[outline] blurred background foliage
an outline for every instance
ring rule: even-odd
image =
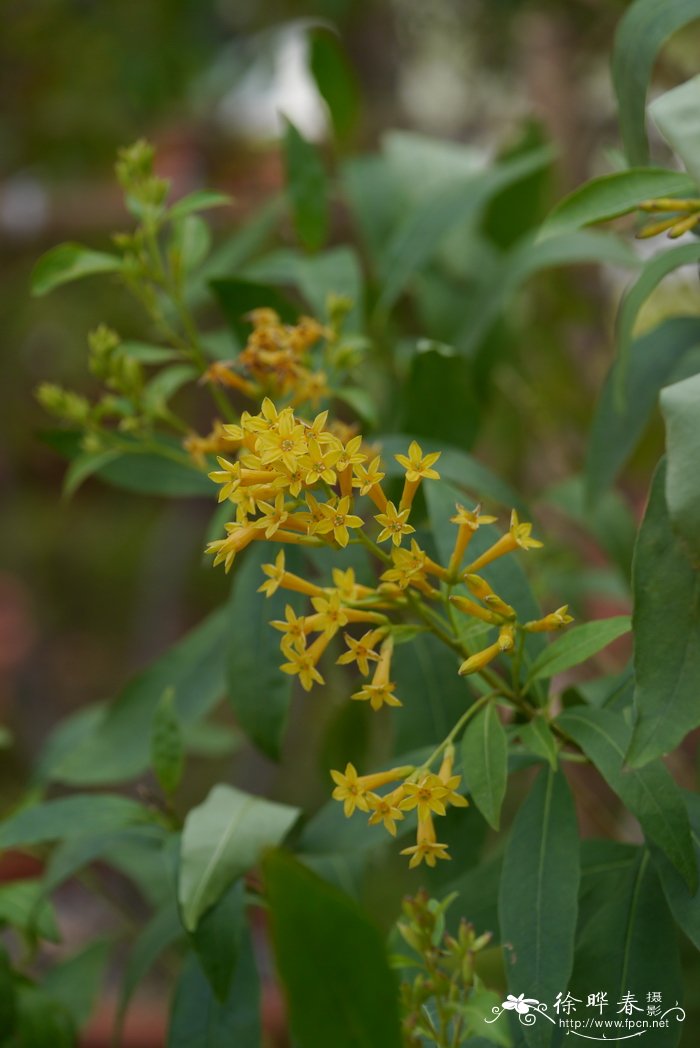
[[[366,277],[366,332],[382,365],[371,377],[380,406],[379,430],[414,433],[469,450],[530,501],[555,535],[540,585],[585,616],[626,611],[634,523],[664,437],[656,418],[624,477],[625,501],[610,494],[595,521],[582,519],[575,479],[583,468],[593,405],[612,358],[612,310],[625,277],[623,258],[613,253],[610,266],[518,272],[516,249],[565,191],[614,164],[620,138],[608,68],[613,32],[625,5],[617,0],[333,0],[299,3],[288,0],[162,0],[5,2],[0,47],[0,292],[5,380],[0,386],[3,440],[0,461],[0,713],[18,739],[1,776],[9,803],[53,725],[65,714],[118,692],[128,677],[199,621],[227,593],[223,575],[202,569],[202,547],[213,508],[207,500],[136,498],[91,479],[73,500],[58,500],[64,464],[37,436],[47,423],[32,394],[44,379],[90,391],[85,365],[87,332],[104,320],[126,338],[148,338],[148,324],[121,290],[105,279],[68,287],[44,299],[29,298],[29,273],[40,253],[66,237],[105,250],[110,232],[127,226],[112,168],[117,147],[143,136],[157,144],[159,172],[172,181],[175,198],[205,185],[232,194],[234,205],[211,214],[219,259],[240,257],[256,277],[270,280],[299,241],[284,194],[283,115],[318,146],[333,180],[328,246],[354,242]],[[275,768],[248,745],[189,774],[184,809],[199,801],[212,782],[231,775],[251,788],[284,795],[294,803],[325,796],[327,767],[364,750],[368,724],[355,704],[329,712],[325,697],[312,696],[290,726],[287,754],[321,752],[311,765]],[[478,216],[447,216],[444,237],[402,284],[401,220],[470,172],[521,159],[532,169],[493,194]],[[697,26],[673,38],[656,73],[660,87],[696,73]],[[647,308],[649,325],[668,312],[698,313],[681,278],[654,296]],[[475,863],[485,825],[475,819],[467,856],[462,833],[453,850],[464,866]],[[383,913],[382,882],[364,873],[365,899],[377,915]],[[222,316],[212,300],[202,301],[203,324],[214,331]],[[480,928],[491,927],[493,914],[469,914]],[[507,275],[514,292],[493,298]],[[395,277],[394,303],[385,299]],[[679,769],[689,786],[693,770]]]

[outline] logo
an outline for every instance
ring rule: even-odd
[[[522,994],[517,996],[509,994],[500,1006],[495,1005],[492,1010],[493,1017],[484,1019],[487,1024],[496,1023],[506,1011],[515,1014],[522,1026],[532,1026],[541,1018],[574,1036],[595,1041],[624,1040],[641,1037],[649,1032],[669,1028],[672,1022],[683,1022],[687,1016],[677,1000],[672,1006],[664,1008],[661,991],[649,991],[639,999],[629,990],[614,1004],[608,1001],[608,993],[600,990],[588,994],[585,1002],[567,993],[558,993],[553,1005],[553,1015],[546,1003]]]

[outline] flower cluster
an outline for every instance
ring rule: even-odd
[[[325,681],[320,667],[334,638],[342,633],[346,648],[335,658],[339,665],[355,665],[363,680],[351,699],[368,702],[373,710],[402,705],[391,670],[396,646],[407,630],[432,630],[461,655],[459,674],[491,674],[490,664],[500,656],[520,653],[525,632],[556,630],[572,621],[565,606],[539,620],[519,624],[516,612],[480,573],[496,560],[516,550],[530,550],[542,545],[513,510],[508,530],[469,561],[469,546],[479,528],[495,524],[495,518],[458,504],[451,521],[455,526],[454,544],[447,564],[440,564],[419,544],[411,518],[420,484],[438,479],[439,452],[426,454],[414,440],[405,454],[394,456],[404,475],[400,493],[389,499],[387,468],[376,450],[365,445],[361,435],[329,421],[326,410],[309,421],[298,416],[291,405],[279,409],[266,397],[258,414],[244,412],[238,424],[221,426],[215,438],[228,444],[229,454],[218,458],[219,469],[209,475],[219,486],[219,501],[231,502],[233,519],[225,526],[226,535],[209,543],[208,552],[229,571],[238,553],[257,540],[304,547],[327,546],[337,549],[362,542],[380,565],[372,586],[358,582],[352,568],[332,570],[332,585],[324,586],[289,569],[283,547],[263,569],[266,576],[259,589],[269,597],[280,589],[308,597],[309,609],[301,614],[289,603],[282,618],[271,623],[281,633],[282,671],[298,678],[305,691]],[[437,841],[432,817],[445,814],[446,806],[467,804],[457,789],[461,778],[452,774],[452,751],[448,747],[437,775],[429,768],[397,768],[375,775],[359,776],[352,765],[334,774],[336,798],[343,801],[347,816],[360,809],[393,834],[406,812],[416,809],[418,819],[417,843],[406,851],[413,865],[448,857],[445,845]],[[479,651],[471,651],[463,640],[464,631],[450,620],[455,614],[479,621],[496,631],[495,640]],[[448,619],[432,609],[435,603],[447,611]],[[376,792],[383,786],[398,783],[387,793]]]
[[[647,213],[657,213],[656,219],[641,228],[636,236],[641,239],[649,238],[665,232],[670,239],[676,239],[693,230],[700,222],[700,198],[656,198],[644,202],[639,205],[640,210]],[[664,214],[665,218],[659,218],[658,214]]]

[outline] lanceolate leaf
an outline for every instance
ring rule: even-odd
[[[646,95],[657,54],[668,38],[676,31],[700,16],[700,0],[636,0],[626,11],[620,22],[616,33],[612,66],[613,82],[618,101],[620,124],[626,152],[631,164],[645,164],[649,155],[645,124]]]
[[[618,387],[616,393],[621,403],[634,327],[639,313],[645,301],[665,277],[675,270],[682,266],[700,261],[700,241],[667,249],[657,254],[647,261],[637,279],[626,292],[620,305],[617,320],[617,349],[619,360],[619,366],[617,376]]]
[[[575,190],[556,205],[541,227],[539,239],[562,234],[591,224],[608,220],[633,210],[641,203],[650,198],[667,197],[676,194],[694,194],[698,189],[692,178],[678,172],[657,168],[637,168],[605,175],[591,180]]]
[[[327,181],[323,163],[315,146],[305,140],[289,120],[284,141],[288,192],[290,197],[295,227],[300,240],[305,247],[312,250],[320,248],[326,239],[328,223]]]
[[[700,888],[692,894],[676,870],[663,853],[653,848],[652,854],[660,876],[662,886],[669,906],[679,926],[700,951]],[[689,814],[693,843],[697,860],[700,864],[700,796],[686,792],[685,797]]]
[[[694,189],[687,195],[696,196],[700,187],[700,77],[696,76],[654,100],[649,108],[650,116],[669,144],[680,159],[695,183]]]
[[[622,1018],[622,997],[632,992],[639,1007],[646,1011],[646,994],[652,990],[661,993],[662,1012],[683,999],[683,983],[679,960],[677,932],[665,901],[648,849],[606,841],[585,841],[583,845],[581,890],[574,971],[570,982],[571,994],[586,1005],[588,993],[599,992],[606,994],[607,1005],[601,1011],[586,1009],[592,1020]],[[654,1048],[675,1048],[683,1028],[673,1012],[667,1019],[668,1024],[653,1030]],[[606,1037],[605,1025],[587,1031],[592,1035]],[[634,1011],[634,1017],[641,1018],[642,1013]]]
[[[508,988],[516,995],[523,993],[544,1002],[551,1001],[566,986],[573,964],[579,877],[579,841],[574,805],[564,774],[547,768],[541,771],[530,794],[516,816],[506,851],[500,885],[499,912],[501,939],[512,947],[506,957]],[[548,1045],[552,1039],[550,1023],[538,1023],[524,1031],[530,1048]]]
[[[157,912],[144,927],[134,942],[124,973],[116,1020],[117,1030],[121,1029],[131,997],[163,951],[185,935],[177,908],[173,903],[169,903]]]
[[[74,243],[66,243],[57,246],[46,253],[37,263],[32,274],[32,293],[37,296],[42,296],[58,286],[93,274],[119,271],[123,265],[121,259],[117,256],[95,251]]]
[[[487,703],[467,724],[462,743],[462,768],[467,789],[473,801],[493,828],[497,830],[500,824],[500,814],[506,788],[508,771],[507,748],[507,737],[494,703]]]
[[[635,600],[634,622],[635,650],[634,658],[636,682],[634,697],[636,720],[627,758],[632,765],[639,766],[674,749],[689,731],[700,724],[700,705],[698,701],[698,681],[700,677],[700,576],[689,560],[684,543],[674,534],[669,518],[664,490],[665,470],[662,463],[654,479],[650,499],[636,546],[633,577]]]
[[[227,998],[237,965],[246,928],[245,905],[245,884],[240,879],[228,889],[219,900],[201,919],[191,937],[192,944],[216,997],[223,1003]]]
[[[182,837],[178,895],[185,927],[191,931],[195,929],[200,918],[221,896],[233,881],[257,862],[263,850],[281,842],[298,817],[300,809],[271,802],[225,785],[218,785],[213,788],[204,802],[190,811],[185,821]]]
[[[670,518],[674,528],[681,537],[696,571],[700,569],[700,484],[698,480],[698,465],[700,461],[700,375],[695,375],[667,387],[661,393],[661,404],[667,431],[668,468],[666,482],[666,497]]]
[[[673,317],[631,343],[621,384],[617,376],[622,363],[617,358],[607,377],[595,413],[588,450],[586,470],[588,496],[591,501],[596,498],[612,483],[638,443],[655,407],[660,389],[668,381],[679,361],[695,347],[700,346],[700,320],[695,317]]]
[[[175,993],[166,1048],[231,1048],[259,1048],[261,1041],[260,1000],[260,985],[250,935],[246,933],[242,944],[240,960],[227,997],[222,1001],[218,1000],[197,957],[191,953],[187,958]]]
[[[152,822],[154,818],[143,806],[127,798],[115,795],[83,794],[45,802],[21,810],[0,825],[0,849],[27,846],[92,833],[115,830],[123,827]]]
[[[389,967],[382,935],[350,898],[324,882],[289,856],[273,852],[264,863],[264,871],[271,916],[273,939],[278,968],[288,998],[291,1024],[300,1048],[400,1048],[402,1042],[398,1017],[397,987]]]
[[[631,629],[631,620],[629,616],[618,616],[608,619],[598,620],[569,628],[554,640],[538,657],[529,670],[528,680],[533,681],[547,677],[551,677],[585,661]]]
[[[621,715],[604,708],[577,707],[560,715],[557,719],[559,726],[576,742],[595,765],[611,787],[639,821],[647,837],[662,850],[680,873],[692,892],[697,886],[697,865],[692,845],[687,811],[681,794],[670,774],[660,761],[655,761],[640,769],[623,770],[624,757],[628,748],[631,730]]]

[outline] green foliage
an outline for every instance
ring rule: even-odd
[[[698,422],[698,408],[700,404],[700,376],[695,375],[682,381],[666,387],[661,394],[661,406],[666,424],[667,434],[668,467],[666,485],[666,494],[669,516],[673,527],[680,537],[689,555],[690,567],[697,569],[700,564],[700,494],[697,489],[697,465],[700,452],[700,426]]]
[[[263,850],[282,841],[300,814],[297,808],[270,802],[224,785],[215,786],[203,803],[190,811],[183,827],[178,889],[178,897],[185,927],[192,932],[202,917],[232,883],[258,861]]]
[[[166,794],[170,794],[175,791],[180,781],[184,767],[183,741],[179,721],[174,710],[174,689],[170,688],[163,693],[154,714],[151,741],[151,761],[157,780]]]
[[[348,897],[325,883],[290,857],[278,852],[270,855],[264,862],[265,881],[270,902],[273,940],[278,969],[288,997],[292,1028],[301,1048],[326,1048],[330,1042],[340,1048],[400,1048],[401,1043],[395,987],[380,932]]]
[[[123,265],[117,256],[91,250],[78,244],[62,244],[51,250],[41,258],[35,267],[32,277],[32,290],[35,295],[44,295],[61,285],[94,274],[118,272]]]
[[[326,176],[323,163],[315,147],[304,138],[288,119],[286,123],[285,150],[287,184],[296,232],[302,245],[309,250],[317,250],[325,244],[328,228],[328,210]]]
[[[462,763],[464,778],[471,799],[494,829],[499,830],[501,808],[506,791],[508,754],[507,737],[494,703],[488,703],[467,723],[462,742]]]
[[[631,627],[630,616],[617,616],[613,618],[591,622],[572,628],[560,636],[540,654],[529,669],[528,680],[533,681],[553,676],[582,663],[629,631]]]

